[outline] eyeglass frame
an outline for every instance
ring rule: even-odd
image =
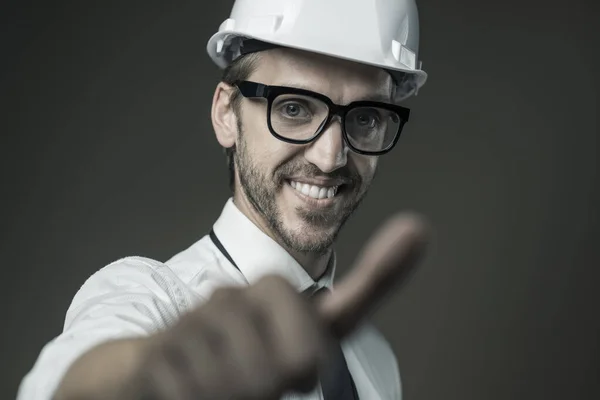
[[[344,141],[349,148],[356,153],[364,155],[377,156],[385,154],[391,151],[397,143],[401,135],[404,125],[408,122],[410,114],[410,109],[396,104],[367,100],[361,100],[352,102],[346,105],[335,104],[330,98],[323,94],[306,89],[284,86],[265,85],[261,83],[245,80],[240,81],[236,81],[233,85],[238,88],[243,97],[248,98],[263,98],[267,100],[267,124],[271,134],[279,140],[289,143],[302,145],[311,143],[316,140],[325,130],[335,116],[339,116],[342,130],[342,136]],[[321,101],[327,105],[328,109],[328,114],[315,133],[310,139],[292,139],[282,136],[276,132],[271,123],[271,116],[273,100],[277,97],[286,94],[296,94],[311,97]],[[394,138],[390,144],[384,149],[377,151],[367,151],[359,149],[352,145],[348,138],[348,134],[345,127],[346,117],[349,111],[359,107],[376,107],[388,110],[396,113],[401,120]]]

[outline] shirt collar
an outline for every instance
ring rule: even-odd
[[[310,288],[317,289],[323,287],[331,288],[335,272],[336,260],[335,252],[333,252],[325,272],[316,283],[299,263],[282,247],[259,228],[237,208],[232,198],[229,198],[224,207],[220,216],[214,224],[213,229],[218,239],[229,254],[249,284],[254,284],[263,276],[273,274],[282,276],[300,292]]]

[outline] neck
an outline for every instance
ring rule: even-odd
[[[234,203],[239,210],[266,234],[274,240],[288,252],[303,268],[313,280],[317,280],[322,276],[326,269],[332,254],[331,248],[326,252],[315,253],[297,252],[285,245],[282,241],[270,228],[262,216],[252,205],[245,196],[239,194],[239,190],[237,190],[233,198]]]
[[[295,252],[291,250],[284,246],[278,241],[299,263],[311,277],[313,280],[317,281],[325,272],[329,263],[332,253],[331,249],[324,253],[317,254],[311,253],[301,253]]]

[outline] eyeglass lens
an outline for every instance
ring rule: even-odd
[[[307,140],[313,137],[319,130],[328,117],[329,111],[327,104],[313,97],[296,94],[284,94],[276,97],[272,102],[270,115],[271,125],[274,131],[280,136],[293,140]],[[383,108],[368,106],[370,107],[357,107],[350,110],[346,115],[344,123],[349,142],[353,147],[365,151],[380,151],[386,148],[392,143],[400,128],[401,121],[397,113]]]

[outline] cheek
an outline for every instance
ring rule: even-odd
[[[245,124],[243,131],[243,139],[246,145],[247,151],[254,161],[255,164],[261,166],[265,172],[272,174],[276,168],[285,163],[295,156],[299,152],[298,147],[280,140],[273,136],[270,132],[266,123],[261,120],[253,119]]]
[[[378,157],[366,156],[357,154],[349,155],[349,161],[353,163],[355,167],[357,172],[363,180],[363,184],[368,184],[372,179],[376,171],[378,163]]]

